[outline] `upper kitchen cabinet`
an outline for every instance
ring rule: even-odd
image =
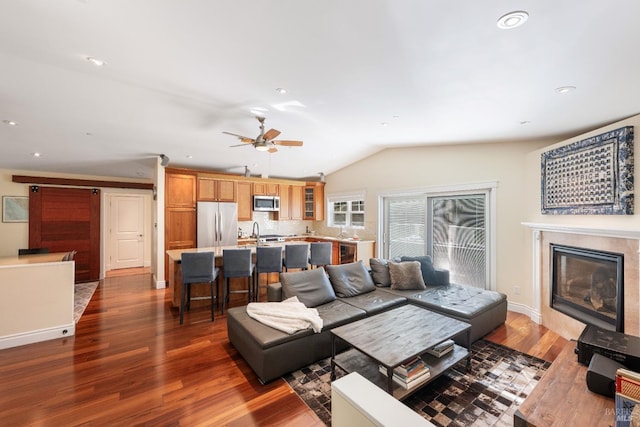
[[[253,195],[259,195],[276,196],[280,195],[280,184],[268,182],[253,182]]]
[[[291,220],[290,198],[291,190],[291,185],[285,184],[280,184],[280,210],[275,213],[275,217],[279,220]]]
[[[281,220],[303,220],[303,200],[304,186],[298,185],[280,184],[280,209],[276,214],[276,219]]]
[[[248,181],[239,181],[237,184],[237,201],[238,217],[238,221],[252,221],[252,210],[253,206],[252,201],[252,183]]]
[[[196,203],[196,176],[187,174],[175,173],[165,173],[165,207],[171,207],[180,208],[195,207]]]
[[[303,186],[292,185],[290,188],[290,197],[289,201],[290,211],[290,220],[302,220],[304,207],[303,205],[304,201],[304,193],[305,187]]]
[[[209,201],[232,202],[237,202],[237,182],[233,180],[217,179],[204,176],[198,176],[197,201]]]
[[[324,183],[308,183],[304,188],[304,220],[316,220],[320,221],[324,220]]]

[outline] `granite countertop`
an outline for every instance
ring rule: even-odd
[[[351,237],[347,238],[331,237],[332,236],[314,235],[301,234],[299,235],[291,235],[285,236],[285,241],[311,238],[314,239],[330,241],[336,241],[341,242],[350,243],[367,242],[365,243],[375,242],[375,240],[365,239],[355,239]],[[238,243],[252,243],[256,242],[256,238],[248,237],[238,238]]]

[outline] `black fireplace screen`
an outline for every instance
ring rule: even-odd
[[[551,244],[551,307],[586,324],[591,324],[605,329],[623,332],[623,255],[615,253]]]

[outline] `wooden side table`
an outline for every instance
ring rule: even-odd
[[[532,392],[523,403],[514,415],[514,427],[533,426],[537,427],[558,426],[562,427],[584,425],[603,426],[613,426],[615,422],[615,400],[592,392],[587,388],[586,379],[587,367],[578,363],[575,351],[576,341],[569,341]]]

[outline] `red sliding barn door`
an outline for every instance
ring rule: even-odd
[[[29,246],[49,248],[49,252],[58,252],[77,251],[75,258],[75,282],[81,282],[99,280],[100,246],[100,189],[85,189],[46,187],[31,186],[29,209]]]

